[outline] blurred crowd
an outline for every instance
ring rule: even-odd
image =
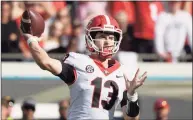
[[[26,98],[21,104],[22,117],[21,120],[34,120],[35,118],[34,114],[36,111],[37,104],[35,100],[32,98]],[[4,120],[13,120],[13,117],[12,119],[11,115],[13,111],[12,109],[13,109],[15,102],[15,100],[10,96],[4,96],[3,98],[2,96],[1,103],[1,109],[2,107],[1,115],[1,119]],[[58,106],[59,110],[58,111],[60,116],[59,116],[58,120],[67,120],[67,111],[69,107],[70,103],[70,101],[67,97],[67,99],[62,100],[58,102]]]
[[[168,120],[168,116],[170,112],[170,106],[167,100],[166,100],[162,98],[159,98],[155,100],[152,110],[155,118],[155,120]],[[35,115],[37,105],[36,101],[32,98],[26,98],[21,104],[22,116],[21,120],[34,120],[35,118],[34,113]],[[4,120],[13,120],[13,117],[12,119],[11,115],[13,111],[14,110],[12,110],[15,104],[15,100],[12,97],[8,96],[3,96],[1,100],[1,119]],[[67,120],[68,108],[69,110],[70,104],[70,99],[68,98],[65,99],[58,102],[58,108],[59,116],[58,120]],[[123,114],[123,116],[113,118],[116,120],[124,120],[122,119],[128,120],[127,115]]]
[[[120,51],[130,51],[138,53],[146,53],[144,54],[156,53],[159,57],[161,61],[170,62],[174,62],[178,61],[179,56],[186,54],[190,54],[192,49],[192,2],[184,1],[183,2],[177,1],[170,2],[150,1],[142,1],[138,2],[134,1],[105,1],[101,2],[83,1],[75,1],[43,2],[17,2],[1,2],[1,40],[1,53],[22,53],[25,59],[27,60],[32,58],[26,42],[21,35],[19,30],[21,17],[25,9],[33,9],[42,15],[45,21],[45,30],[42,36],[43,39],[39,43],[43,49],[44,49],[49,53],[67,53],[73,51],[87,54],[85,43],[84,29],[91,18],[99,14],[106,14],[114,17],[118,22],[123,32],[123,39],[120,47]],[[1,60],[7,60],[6,58]]]

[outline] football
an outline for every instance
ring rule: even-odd
[[[20,26],[23,33],[28,33],[33,35],[34,36],[40,37],[43,32],[44,32],[45,24],[43,17],[37,12],[31,9],[28,9],[24,11],[22,15],[21,22],[21,26]]]

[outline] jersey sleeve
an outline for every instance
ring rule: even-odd
[[[71,55],[70,54],[66,54],[66,56],[61,60],[60,60],[62,65],[62,69],[61,73],[56,76],[60,77],[66,84],[70,85],[74,83],[76,79],[77,73],[76,74],[76,69],[74,68],[73,59]]]

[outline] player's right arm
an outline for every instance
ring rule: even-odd
[[[60,74],[60,73],[62,70],[62,66],[60,61],[56,59],[54,59],[48,56],[48,55],[43,48],[41,48],[38,42],[40,38],[36,37],[37,36],[33,36],[30,34],[23,34],[23,35],[27,41],[30,51],[33,57],[33,58],[37,64],[41,69],[50,71],[51,73],[55,75]]]
[[[60,61],[56,59],[54,59],[48,56],[48,54],[42,49],[38,43],[39,42],[32,41],[34,42],[30,42],[29,44],[29,48],[32,55],[34,59],[37,64],[41,69],[50,71],[52,74],[56,75],[60,74],[62,70],[62,66]],[[34,38],[28,38],[31,39],[36,39]]]
[[[34,59],[37,64],[41,69],[49,71],[53,74],[59,77],[66,83],[69,85],[73,83],[75,81],[76,77],[75,70],[73,66],[69,64],[63,62],[66,60],[61,60],[54,59],[50,57],[49,56],[45,51],[46,50],[42,49],[38,43],[38,38],[29,34],[23,34],[28,43],[30,51]]]

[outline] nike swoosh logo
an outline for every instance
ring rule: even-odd
[[[122,75],[116,75],[116,78],[120,78],[124,76]]]

